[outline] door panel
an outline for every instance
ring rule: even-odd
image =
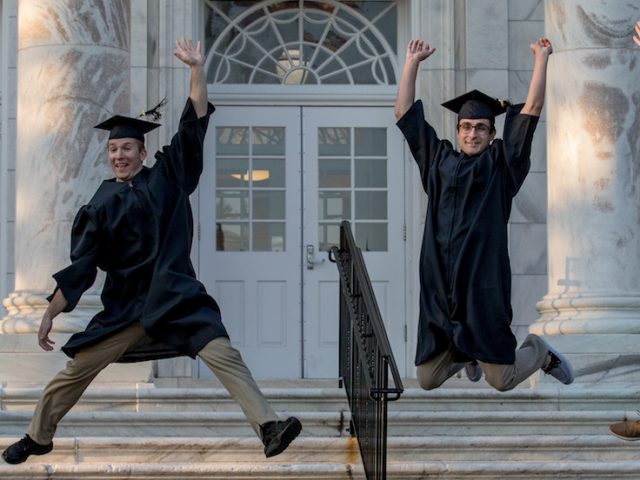
[[[299,107],[260,108],[218,107],[211,120],[205,144],[205,165],[199,191],[199,220],[201,232],[199,246],[200,278],[221,307],[223,322],[229,333],[233,345],[237,347],[256,378],[299,378],[301,374],[300,249],[300,136]],[[199,368],[201,378],[212,376],[208,370]]]
[[[303,148],[304,156],[303,181],[304,203],[303,244],[315,248],[319,263],[303,270],[304,375],[311,378],[336,377],[338,370],[338,281],[336,265],[328,262],[321,263],[331,245],[339,244],[339,222],[349,219],[357,243],[362,251],[399,366],[404,364],[404,313],[405,309],[404,280],[404,250],[403,227],[404,222],[403,181],[402,144],[390,108],[349,108],[311,107],[304,109],[303,120],[304,135]]]
[[[399,367],[404,365],[404,221],[402,145],[389,108],[287,107],[219,107],[211,120],[205,144],[205,166],[199,190],[197,210],[201,233],[198,246],[199,275],[208,290],[220,304],[224,322],[233,343],[239,350],[256,378],[336,378],[338,371],[338,275],[336,266],[328,261],[327,250],[339,242],[339,224],[344,219],[351,221],[356,240],[362,249]],[[209,378],[212,374],[197,361],[198,377]]]

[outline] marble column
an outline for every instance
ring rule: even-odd
[[[78,208],[87,202],[101,181],[109,175],[104,137],[91,127],[113,113],[129,113],[129,56],[130,10],[129,0],[20,0],[18,6],[18,88],[17,99],[15,289],[3,302],[9,314],[0,321],[0,359],[11,364],[3,363],[3,380],[26,378],[33,381],[50,376],[48,370],[57,368],[59,362],[49,357],[29,356],[25,365],[15,356],[38,353],[35,336],[50,293],[55,286],[51,274],[68,264],[71,223]],[[100,306],[99,289],[102,283],[100,278],[74,311],[55,318],[53,331],[60,347],[70,332],[82,329]]]
[[[640,100],[640,49],[632,40],[633,23],[640,18],[640,6],[637,1],[597,0],[546,0],[546,35],[553,41],[554,51],[549,66],[546,109],[548,128],[548,220],[549,292],[538,304],[540,318],[529,328],[532,333],[554,336],[548,340],[570,354],[579,375],[588,381],[631,379],[630,374],[640,377],[640,352],[638,348],[640,333],[640,118],[638,111]]]

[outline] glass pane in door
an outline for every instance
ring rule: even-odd
[[[216,251],[256,251],[281,252],[285,250],[286,209],[285,200],[286,187],[285,174],[285,128],[276,126],[240,126],[236,127],[217,127],[216,132],[216,243]]]
[[[355,226],[354,233],[357,244],[365,251],[388,251],[388,200],[386,128],[319,127],[317,132],[318,158],[318,238],[320,250],[326,251],[339,243],[339,223],[343,220],[351,221]]]

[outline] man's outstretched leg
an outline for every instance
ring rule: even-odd
[[[516,358],[514,364],[497,364],[478,362],[485,374],[486,381],[499,391],[506,391],[511,390],[539,369],[565,384],[573,383],[574,377],[572,368],[567,359],[537,335],[529,334],[515,353]]]
[[[109,364],[115,361],[132,345],[138,342],[145,334],[138,322],[100,343],[81,351],[71,360],[67,362],[67,366],[54,377],[45,388],[39,400],[26,435],[19,441],[11,445],[2,453],[2,457],[7,463],[14,464],[22,463],[31,455],[42,455],[50,452],[53,447],[52,440],[59,422],[63,417],[76,403],[82,394],[99,372]]]
[[[274,456],[284,451],[288,446],[299,434],[302,428],[300,421],[293,416],[281,422],[273,409],[265,399],[238,351],[231,344],[227,337],[218,337],[207,344],[198,354],[203,361],[212,371],[240,406],[252,427],[264,444],[264,452],[267,457]]]

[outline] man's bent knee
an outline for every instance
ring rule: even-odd
[[[428,379],[424,379],[426,380],[419,380],[419,384],[422,389],[427,390],[432,390],[437,388],[441,386],[443,382],[433,382]]]
[[[503,392],[509,391],[516,387],[512,379],[507,379],[502,375],[492,375],[485,370],[485,379],[489,385],[498,391]]]
[[[418,376],[418,382],[420,387],[425,390],[432,390],[437,388],[441,386],[444,381],[432,375],[421,374],[418,370],[417,378]]]

